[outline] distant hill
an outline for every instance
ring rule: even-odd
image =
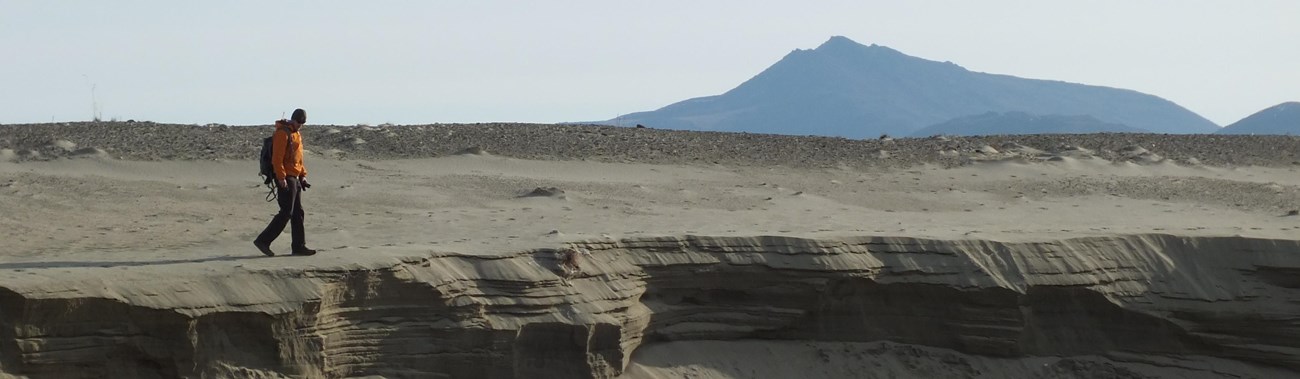
[[[1058,115],[1033,115],[1022,112],[990,112],[982,114],[957,118],[927,127],[911,134],[915,137],[924,137],[936,135],[949,135],[964,136],[987,135],[1049,134],[1080,134],[1105,132],[1128,133],[1151,133],[1148,131],[1115,123],[1108,123],[1087,115],[1070,116]]]
[[[814,50],[795,50],[756,76],[724,94],[690,99],[652,111],[628,114],[603,123],[627,126],[641,124],[655,128],[865,137],[882,134],[908,135],[924,127],[959,117],[981,113],[1018,111],[1034,114],[1090,115],[1101,121],[1122,124],[1159,133],[1210,133],[1219,129],[1214,123],[1176,104],[1158,97],[1129,90],[973,72],[952,63],[931,61],[906,55],[884,46],[865,46],[843,37],[833,37]]]
[[[1300,102],[1286,102],[1260,111],[1219,130],[1218,134],[1265,134],[1288,135],[1300,135]]]

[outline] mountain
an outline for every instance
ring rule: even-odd
[[[936,62],[910,56],[884,46],[865,46],[838,35],[813,50],[795,50],[759,74],[724,94],[690,99],[652,111],[633,113],[604,122],[617,125],[641,124],[656,128],[866,137],[882,134],[907,135],[921,128],[958,117],[989,112],[1017,111],[1038,114],[1090,115],[1104,122],[1117,123],[1161,133],[1210,133],[1219,129],[1214,123],[1171,102],[1158,97],[1129,90],[973,72],[949,62]]]
[[[1290,135],[1300,135],[1300,102],[1286,102],[1260,111],[1219,130],[1218,134],[1267,134]]]
[[[1078,134],[1107,132],[1120,133],[1149,133],[1149,131],[1115,123],[1108,123],[1087,115],[1068,116],[1062,115],[1033,115],[1022,112],[989,112],[982,114],[956,118],[945,122],[929,126],[910,134],[915,137],[924,137],[936,135],[953,135],[962,136],[985,135],[1044,134]]]

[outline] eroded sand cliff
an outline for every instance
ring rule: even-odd
[[[1093,357],[1072,374],[1088,377],[1097,365],[1139,373],[1152,366],[1187,374],[1263,376],[1300,370],[1295,330],[1300,242],[1283,240],[1134,235],[1021,243],[879,237],[829,239],[670,237],[587,243],[592,252],[580,276],[562,284],[553,250],[538,250],[498,256],[441,255],[351,266],[298,269],[250,269],[242,272],[159,278],[144,283],[104,276],[92,282],[17,282],[0,291],[4,371],[38,377],[311,376],[586,377],[609,378],[622,374],[639,347],[665,342],[762,340],[848,342],[888,341],[996,358]],[[986,376],[1050,375],[1064,366],[1057,361],[1018,373],[990,372]],[[113,265],[82,270],[117,270]]]

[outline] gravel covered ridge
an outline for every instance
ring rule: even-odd
[[[1050,153],[1083,149],[1090,155],[1111,160],[1131,159],[1127,153],[1138,147],[1174,162],[1224,166],[1288,166],[1300,164],[1300,136],[1116,134],[986,136],[851,140],[847,138],[664,130],[604,126],[501,123],[380,126],[308,125],[303,134],[309,151],[345,159],[388,159],[434,157],[463,153],[481,153],[525,159],[554,160],[584,160],[662,164],[698,163],[702,164],[777,165],[796,167],[906,167],[929,162],[951,167],[986,157],[989,146],[1002,155],[1028,147]],[[92,154],[127,160],[255,160],[263,137],[270,136],[272,126],[183,125],[146,122],[78,122],[64,123],[0,125],[0,150],[11,160],[44,160]]]

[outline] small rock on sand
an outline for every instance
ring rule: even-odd
[[[522,196],[525,197],[541,197],[564,198],[566,193],[563,190],[556,187],[538,187],[533,190]]]

